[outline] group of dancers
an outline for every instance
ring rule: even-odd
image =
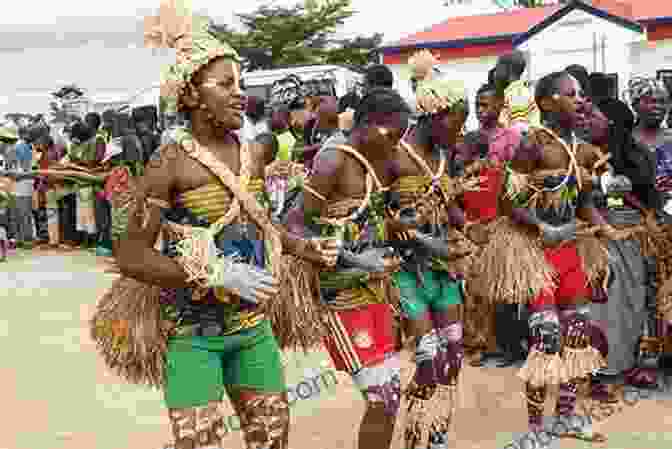
[[[574,415],[577,392],[605,362],[606,350],[598,344],[605,336],[591,321],[591,304],[603,291],[609,275],[605,241],[664,232],[642,205],[643,222],[631,228],[611,224],[597,211],[596,201],[619,199],[632,183],[614,172],[598,109],[584,98],[580,83],[566,71],[543,76],[533,93],[521,79],[525,61],[516,53],[500,57],[490,83],[478,91],[478,117],[491,126],[481,139],[469,139],[462,134],[469,111],[464,85],[433,70],[437,60],[426,50],[412,56],[416,111],[392,88],[370,86],[355,109],[339,117],[334,98],[307,97],[286,87],[277,89],[276,131],[249,142],[235,134],[243,125],[245,99],[241,84],[241,67],[238,52],[211,34],[209,21],[167,1],[157,17],[147,21],[146,43],[175,47],[178,60],[164,73],[162,95],[187,120],[154,155],[141,178],[125,179],[112,201],[115,232],[114,261],[121,276],[100,301],[92,323],[92,333],[108,365],[130,381],[162,387],[177,449],[221,448],[225,427],[219,405],[225,392],[236,409],[248,449],[287,449],[290,419],[281,352],[286,349],[326,347],[336,368],[349,374],[367,402],[358,437],[358,448],[390,448],[396,425],[403,425],[404,449],[447,448],[464,356],[464,333],[483,334],[482,316],[491,304],[523,304],[529,309],[529,355],[518,375],[525,383],[530,430],[540,432],[548,387],[559,385],[558,416]],[[318,121],[309,168],[291,156],[296,133],[284,133],[309,110]],[[402,385],[400,354],[406,341],[413,346],[416,369],[409,385]],[[589,441],[605,441],[603,434],[573,430],[566,435]],[[661,312],[672,318],[661,300]],[[396,423],[403,406],[403,423]]]

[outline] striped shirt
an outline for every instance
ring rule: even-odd
[[[541,122],[540,112],[534,100],[534,96],[528,83],[523,80],[518,80],[511,83],[504,91],[504,106],[500,115],[500,121],[505,128],[513,127],[525,132],[530,126],[540,126]]]

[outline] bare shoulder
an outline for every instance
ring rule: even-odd
[[[177,167],[181,166],[180,161],[184,158],[184,153],[180,146],[176,144],[167,144],[162,146],[153,153],[145,168],[144,175],[141,182],[142,187],[142,191],[145,195],[161,198],[159,199],[169,200],[171,191],[176,182],[178,173]]]

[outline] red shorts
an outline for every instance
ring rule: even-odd
[[[555,285],[547,290],[539,294],[530,304],[531,309],[541,308],[551,305],[569,305],[574,304],[576,298],[591,298],[592,292],[588,284],[588,279],[586,274],[583,269],[582,262],[574,243],[567,243],[555,248],[548,248],[544,250],[544,254],[547,261],[557,272],[557,276]]]
[[[371,304],[353,310],[333,311],[328,311],[328,322],[329,334],[325,339],[325,346],[331,357],[335,367],[339,371],[355,373],[365,366],[370,366],[384,360],[386,355],[395,352],[394,317],[392,308],[386,304]]]
[[[493,168],[483,168],[479,175],[484,179],[480,186],[480,190],[476,191],[467,191],[463,193],[463,202],[467,220],[470,221],[482,220],[487,221],[493,220],[497,216],[499,193],[503,172],[502,168],[495,167]]]

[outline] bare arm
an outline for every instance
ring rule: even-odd
[[[303,190],[303,202],[289,212],[287,242],[288,246],[293,249],[295,254],[303,253],[302,249],[302,241],[307,238],[320,236],[315,226],[314,219],[322,215],[325,206],[324,199],[329,199],[335,190],[339,176],[343,176],[343,154],[337,150],[325,150],[320,153],[315,162],[314,170],[306,183],[308,187]],[[310,257],[307,252],[305,257]]]
[[[175,183],[180,150],[173,146],[164,146],[155,153],[155,163],[148,164],[145,174],[140,183],[137,195],[137,200],[129,215],[128,229],[126,239],[120,241],[116,249],[117,262],[122,274],[146,283],[168,288],[182,288],[187,287],[187,275],[176,261],[154,249],[155,243],[161,227],[161,207],[152,203],[147,204],[143,213],[142,204],[148,199],[160,200],[170,204],[172,191]]]

